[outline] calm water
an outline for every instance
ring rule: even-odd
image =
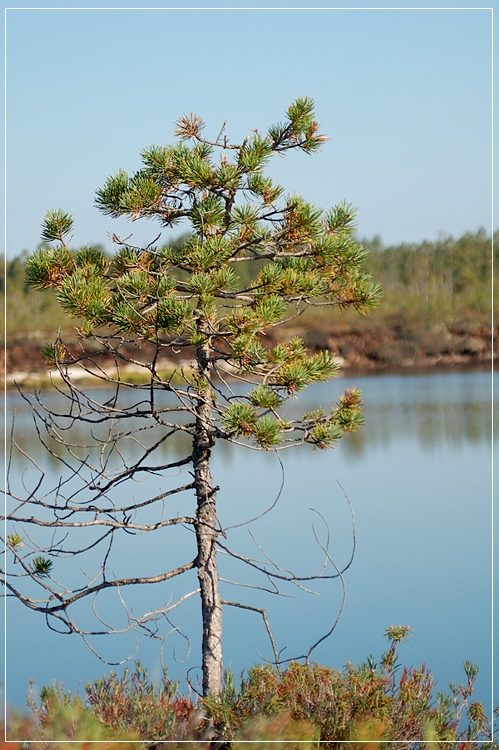
[[[322,557],[313,529],[323,543],[326,531],[319,514],[327,520],[331,536],[330,554],[340,568],[348,562],[352,547],[352,520],[345,492],[355,510],[356,552],[352,565],[345,574],[346,600],[343,614],[332,636],[315,649],[313,659],[340,669],[347,661],[361,662],[371,655],[377,660],[386,647],[384,632],[390,625],[410,625],[414,635],[400,650],[403,663],[418,665],[425,661],[433,672],[441,689],[464,680],[463,659],[472,660],[480,666],[477,693],[491,711],[491,626],[492,410],[490,373],[463,373],[353,377],[310,388],[295,404],[301,412],[319,405],[330,406],[344,388],[355,383],[364,393],[366,425],[362,432],[344,439],[333,452],[312,451],[308,447],[280,453],[284,466],[285,484],[276,507],[252,526],[252,537],[245,525],[228,531],[228,542],[236,550],[262,559],[264,551],[284,567],[305,575],[321,569]],[[77,688],[109,671],[76,636],[57,635],[46,628],[43,618],[9,599],[7,610],[6,698],[10,704],[23,705],[30,677],[38,688],[60,678],[69,690]],[[342,588],[338,580],[313,584],[314,594],[288,588],[285,598],[224,583],[222,597],[266,608],[282,658],[298,657],[331,628],[342,602]],[[276,456],[236,447],[214,450],[213,479],[221,487],[218,498],[222,526],[233,526],[259,514],[275,500],[282,482],[282,471]],[[199,662],[199,608],[194,596],[165,625],[170,634],[163,645],[140,638],[137,653],[153,675],[158,674],[161,657],[174,678],[188,673],[195,681]],[[258,614],[226,607],[224,625],[224,663],[236,673],[272,654],[262,622]],[[174,537],[167,528],[157,539],[126,535],[115,562],[132,572],[137,561],[184,561],[190,536]],[[18,406],[17,426],[29,451],[38,451],[27,413],[15,395],[8,395],[8,410]],[[110,661],[122,659],[136,647],[128,636],[94,643]],[[221,574],[225,579],[266,584],[220,555]],[[154,607],[154,590],[136,592],[132,606]],[[162,593],[163,601],[196,585],[193,577]],[[190,637],[190,652],[187,640],[175,627]],[[22,464],[15,469],[21,478]]]

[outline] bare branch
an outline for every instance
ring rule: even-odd
[[[280,665],[279,655],[271,629],[267,617],[266,610],[237,602],[234,602],[226,600],[222,600],[222,604],[252,611],[259,613],[262,617],[273,651],[276,666]]]
[[[165,581],[180,575],[196,567],[196,560],[193,561],[161,574],[155,576],[126,578],[114,580],[104,580],[100,583],[96,585],[87,587],[65,598],[53,590],[44,582],[37,580],[40,585],[49,590],[53,597],[58,599],[61,603],[52,605],[48,603],[41,605],[39,602],[21,594],[18,590],[7,581],[6,585],[9,590],[31,609],[49,614],[53,614],[62,611],[66,612],[67,608],[72,604],[78,600],[109,588],[116,588],[133,585],[141,585],[157,583]],[[30,572],[26,566],[26,572]]]
[[[344,609],[346,601],[346,584],[342,572],[331,557],[326,547],[321,544],[318,538],[314,526],[313,530],[314,536],[317,542],[337,572],[338,576],[340,579],[342,587],[342,600],[337,615],[332,624],[330,629],[311,646],[306,656],[306,661],[308,662],[312,653],[318,645],[331,636],[336,628]],[[326,522],[323,516],[316,511],[320,516],[326,525],[327,526]]]

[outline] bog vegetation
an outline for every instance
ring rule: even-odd
[[[250,668],[237,685],[232,673],[226,673],[220,698],[197,698],[193,692],[183,693],[165,670],[161,680],[153,682],[140,663],[119,675],[113,672],[86,686],[84,698],[70,693],[57,683],[42,689],[37,700],[29,692],[28,701],[32,710],[29,715],[10,715],[8,737],[35,741],[46,750],[66,747],[56,742],[63,740],[76,750],[86,750],[92,741],[107,749],[137,747],[137,742],[148,748],[158,748],[161,741],[173,748],[206,750],[207,727],[213,725],[224,740],[215,746],[242,750],[248,742],[254,748],[353,750],[389,750],[395,742],[398,750],[415,750],[426,747],[440,750],[497,750],[497,743],[492,738],[491,726],[482,705],[474,699],[474,685],[478,670],[472,663],[464,662],[463,684],[451,684],[447,691],[437,691],[432,674],[426,666],[406,667],[400,661],[397,645],[409,635],[409,627],[399,626],[387,629],[389,647],[376,662],[372,656],[359,666],[348,663],[340,670],[315,664],[290,663],[283,671],[269,665]],[[21,741],[9,746],[16,750],[26,747]]]

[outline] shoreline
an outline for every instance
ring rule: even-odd
[[[488,327],[463,325],[441,326],[414,332],[398,331],[396,327],[381,327],[362,330],[345,326],[321,330],[297,328],[281,330],[278,337],[275,330],[266,339],[270,346],[297,335],[302,337],[311,352],[327,350],[335,354],[340,362],[342,375],[412,374],[458,370],[492,370],[498,357],[498,331]],[[41,342],[37,340],[17,340],[8,342],[4,347],[4,382],[7,389],[14,389],[16,385],[41,388],[51,385],[51,371],[43,362],[40,355]],[[167,373],[183,369],[188,372],[194,360],[194,352],[185,350],[182,357],[162,356],[159,361],[160,369]],[[120,366],[120,373],[126,382],[138,384],[143,368],[138,363]],[[105,376],[113,377],[116,370],[112,357],[100,353],[95,356],[103,375],[101,383],[106,385]],[[123,349],[124,354],[134,360],[148,361],[152,346],[145,341],[140,348]],[[70,368],[71,378],[85,384],[98,384],[98,380],[75,365]],[[82,351],[74,342],[67,348],[75,354]]]

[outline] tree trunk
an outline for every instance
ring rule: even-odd
[[[202,653],[203,695],[219,695],[222,688],[222,611],[219,590],[219,581],[216,557],[216,541],[218,524],[216,506],[216,495],[213,485],[210,468],[210,458],[213,438],[210,433],[211,415],[210,401],[212,392],[207,386],[197,404],[196,432],[193,444],[193,465],[197,503],[196,520],[197,560],[198,576],[200,588],[203,626]],[[207,369],[207,352],[198,352],[198,363],[201,374]]]

